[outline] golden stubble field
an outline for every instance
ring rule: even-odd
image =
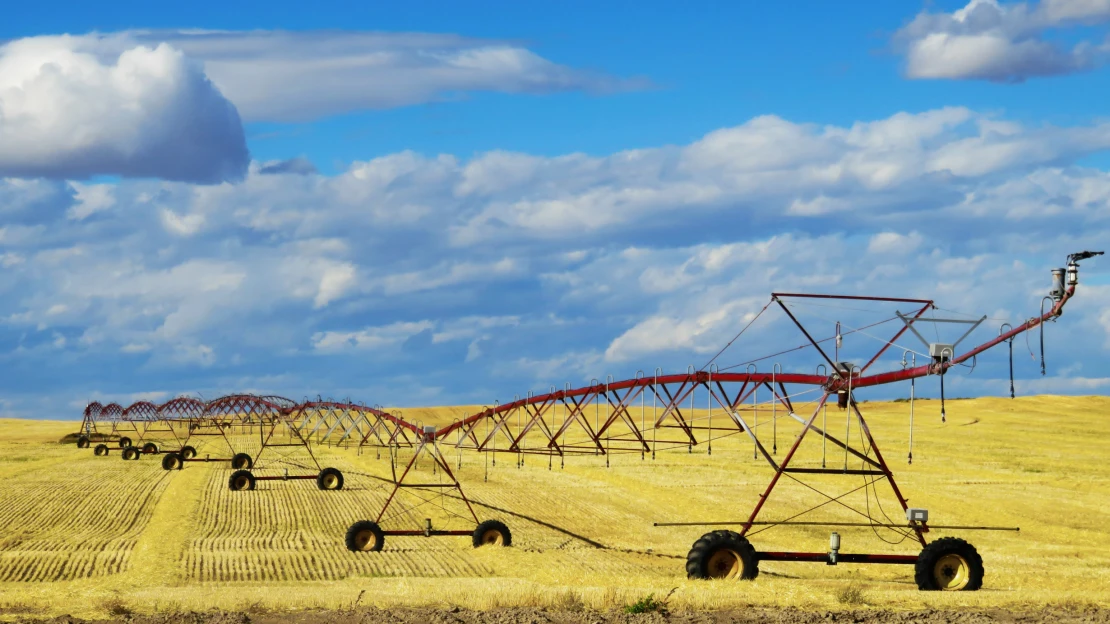
[[[226,483],[231,470],[223,463],[190,463],[183,471],[163,472],[158,456],[124,463],[116,453],[104,458],[57,441],[77,427],[74,422],[0,420],[0,618],[61,614],[100,618],[113,612],[333,608],[353,605],[560,606],[618,607],[647,595],[672,593],[670,607],[706,609],[789,605],[815,609],[844,608],[845,587],[860,589],[850,607],[913,608],[1012,608],[1110,604],[1110,397],[1046,397],[949,401],[947,423],[940,422],[938,401],[917,401],[913,466],[906,466],[908,404],[863,403],[868,422],[911,505],[929,508],[933,524],[1021,526],[1021,533],[936,531],[934,537],[958,535],[972,542],[985,559],[984,590],[965,593],[918,592],[909,566],[762,563],[755,582],[688,581],[683,564],[692,541],[713,527],[652,527],[655,521],[743,520],[772,474],[764,461],[752,459],[751,443],[737,437],[715,441],[711,457],[704,448],[663,452],[654,460],[636,455],[601,457],[569,457],[564,468],[544,457],[499,455],[495,466],[482,454],[446,451],[481,519],[498,518],[511,526],[513,547],[472,549],[469,538],[388,538],[384,552],[350,553],[343,546],[344,531],[354,520],[374,519],[388,490],[389,454],[334,447],[317,448],[322,465],[339,467],[347,477],[343,491],[319,492],[312,481],[262,482],[254,492],[230,492]],[[778,528],[751,537],[759,550],[826,550],[828,528]],[[463,510],[456,499],[427,497],[430,501],[383,524],[387,528],[418,528],[426,517],[438,527],[471,528],[450,514]],[[786,482],[772,495],[763,519],[783,518],[821,501],[806,489]],[[887,545],[869,529],[841,529],[843,552],[917,553],[914,543]],[[444,425],[470,410],[454,408],[405,409],[406,418]],[[857,492],[853,502],[902,520],[887,487],[879,483],[877,501]],[[277,474],[306,462],[295,450],[262,466],[258,474]],[[809,481],[820,489],[839,493],[858,486],[860,476]],[[821,464],[820,437],[813,437],[799,455],[804,466]],[[779,457],[800,427],[779,421]],[[859,520],[831,507],[816,519]],[[423,480],[444,478],[425,460],[419,468]],[[828,410],[831,432],[844,425],[844,412]],[[833,466],[844,460],[830,445],[826,460]],[[214,440],[201,453],[223,454]],[[257,440],[235,440],[247,451]]]

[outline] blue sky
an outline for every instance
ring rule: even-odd
[[[0,325],[0,415],[68,417],[84,401],[252,390],[295,396],[323,394],[385,404],[484,403],[565,383],[701,364],[765,303],[772,288],[934,297],[948,307],[1018,322],[1034,313],[1050,269],[1068,253],[1104,242],[1110,208],[1110,127],[1105,110],[1110,2],[1059,0],[1025,4],[975,1],[928,3],[649,3],[408,3],[212,3],[166,6],[129,2],[17,7],[0,24]],[[1109,384],[1106,268],[1088,266],[1082,295],[1050,334],[1052,373],[1042,380],[1025,353],[1018,369],[1023,392],[1100,393]],[[955,384],[961,394],[1002,394],[1006,384],[1001,351]],[[795,337],[773,327],[754,346],[773,349]]]
[[[325,169],[354,160],[407,149],[465,155],[499,148],[553,156],[578,151],[599,155],[630,148],[689,143],[710,131],[768,113],[818,124],[849,124],[860,119],[876,119],[895,111],[921,111],[955,104],[983,111],[1005,111],[1007,117],[1034,123],[1079,124],[1104,116],[1093,95],[1106,85],[1095,73],[1014,85],[985,82],[919,82],[899,79],[904,60],[894,52],[889,38],[924,6],[884,2],[834,3],[813,1],[785,7],[767,3],[689,3],[680,11],[674,3],[487,3],[420,2],[410,3],[314,3],[311,13],[296,3],[200,3],[152,7],[147,3],[82,4],[51,12],[20,6],[0,27],[2,39],[38,34],[112,32],[134,28],[277,29],[347,29],[394,32],[434,32],[515,41],[555,62],[624,77],[644,77],[656,86],[603,98],[568,92],[544,97],[521,97],[492,93],[459,94],[460,101],[347,114],[294,125],[262,123],[248,125],[252,154],[262,160],[288,158],[290,154],[306,154]],[[932,9],[959,10],[963,2],[937,2]]]

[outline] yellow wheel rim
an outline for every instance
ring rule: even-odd
[[[481,543],[484,545],[504,545],[504,537],[501,532],[495,529],[490,529],[483,533],[481,539]]]
[[[180,465],[180,461],[175,457],[169,461],[169,463],[170,467],[174,469],[178,468]]]
[[[970,568],[965,558],[957,554],[949,554],[940,558],[934,566],[933,575],[939,589],[946,591],[958,591],[963,589],[967,586],[970,579]]]
[[[246,477],[241,476],[237,478],[235,482],[236,490],[243,490],[247,488],[249,481]]]
[[[367,530],[358,532],[354,540],[358,550],[363,551],[373,550],[377,545],[377,537],[373,531]]]
[[[730,579],[740,577],[743,570],[743,563],[738,553],[729,549],[722,549],[711,555],[707,563],[707,574],[709,578],[718,579]]]
[[[338,484],[338,477],[333,474],[329,474],[324,477],[323,482],[326,489],[335,489]]]

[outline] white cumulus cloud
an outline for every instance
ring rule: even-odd
[[[22,38],[0,45],[0,176],[66,178],[84,178],[99,174],[132,177],[151,177],[201,183],[213,183],[240,179],[246,171],[249,156],[238,112],[206,78],[201,66],[168,44],[128,46],[113,54],[96,54],[85,49],[88,38],[64,36]]]
[[[951,13],[922,13],[896,34],[895,39],[905,50],[907,77],[924,79],[978,79],[994,81],[1021,81],[1032,77],[1068,74],[1092,69],[1104,63],[1110,54],[1110,39],[1104,42],[1083,42],[1067,47],[1046,37],[1048,31],[1084,25],[1099,25],[1110,21],[1110,3],[1106,0],[1042,0],[1038,3],[1001,3],[996,0],[971,0],[966,6]]]

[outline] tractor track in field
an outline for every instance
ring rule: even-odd
[[[1049,608],[1017,611],[995,609],[979,610],[884,610],[810,611],[787,608],[689,612],[628,614],[620,611],[562,610],[535,608],[517,608],[477,611],[454,608],[443,609],[421,608],[360,609],[336,611],[309,611],[285,613],[196,612],[150,615],[123,615],[107,620],[87,620],[64,616],[47,619],[18,619],[14,621],[29,624],[83,624],[95,622],[115,622],[131,624],[362,624],[380,623],[399,624],[612,624],[636,623],[719,624],[727,622],[785,624],[837,623],[876,624],[896,623],[901,624],[929,623],[954,624],[1017,624],[1047,622],[1095,624],[1110,623],[1110,609],[1095,607],[1073,609]]]

